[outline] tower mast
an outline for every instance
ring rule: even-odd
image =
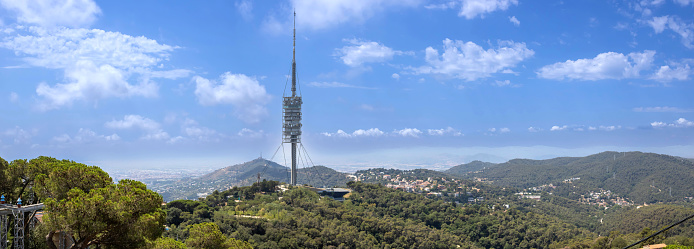
[[[296,153],[297,149],[297,143],[301,143],[300,137],[301,135],[301,126],[302,112],[301,114],[302,97],[296,94],[296,62],[295,58],[296,50],[296,31],[295,24],[296,14],[294,11],[293,47],[292,70],[292,87],[291,89],[292,93],[291,97],[283,96],[283,143],[291,143],[292,159],[290,185],[296,185],[297,173],[296,174],[297,157]]]

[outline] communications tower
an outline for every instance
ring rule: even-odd
[[[302,99],[301,94],[297,95],[296,88],[297,83],[296,74],[296,63],[295,59],[296,49],[296,31],[295,24],[296,14],[294,11],[293,47],[291,90],[291,96],[286,96],[286,90],[283,99],[283,143],[291,143],[291,170],[290,185],[296,185],[297,175],[297,143],[301,143],[301,129],[302,125],[301,123],[302,115],[301,111]]]

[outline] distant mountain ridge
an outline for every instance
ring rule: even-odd
[[[442,172],[453,175],[462,176],[466,175],[466,174],[481,170],[483,169],[492,167],[497,165],[496,163],[484,162],[477,160],[476,160],[469,163],[455,166]]]
[[[172,182],[155,182],[149,185],[149,188],[157,192],[163,196],[165,201],[181,199],[197,199],[198,197],[216,190],[222,191],[235,186],[247,186],[257,181],[258,172],[262,180],[264,179],[282,182],[289,182],[289,168],[263,158],[258,158],[250,161],[216,170],[208,174],[195,178],[187,178]],[[297,184],[306,184],[314,186],[344,186],[349,180],[346,173],[342,173],[323,166],[313,166],[315,167],[301,168],[297,169]]]
[[[583,157],[561,157],[543,160],[515,159],[499,164],[477,161],[459,165],[444,171],[420,170],[407,171],[408,175],[416,175],[436,177],[450,176],[468,178],[481,178],[496,185],[523,188],[530,188],[550,184],[555,184],[554,194],[575,200],[583,194],[601,189],[607,190],[638,203],[670,202],[693,196],[694,182],[694,162],[690,159],[652,153],[632,152],[609,152],[609,151]],[[251,161],[223,168],[197,178],[188,178],[167,182],[155,182],[147,186],[161,194],[165,200],[186,199],[196,199],[201,195],[217,190],[222,191],[235,186],[248,186],[257,180],[257,174],[261,172],[261,179],[274,180],[282,182],[289,182],[289,168],[268,160],[260,158]],[[344,186],[350,179],[348,175],[323,166],[299,168],[297,183],[315,186]],[[572,187],[559,183],[572,178],[581,178],[571,183]],[[395,175],[403,173],[398,170],[386,170],[385,173]],[[359,170],[365,175],[370,175],[369,170]],[[368,178],[364,181],[370,182]]]
[[[694,187],[694,161],[672,156],[652,153],[634,152],[603,152],[585,157],[562,157],[544,160],[516,159],[500,164],[477,173],[470,174],[469,177],[475,177],[484,178],[496,185],[530,188],[546,184],[561,182],[566,179],[581,178],[576,182],[577,186],[589,190],[594,190],[600,188],[618,193],[638,203],[668,202],[694,195],[692,191]]]

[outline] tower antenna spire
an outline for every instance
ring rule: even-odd
[[[291,87],[292,93],[292,97],[296,97],[296,63],[295,59],[296,51],[296,13],[294,10],[294,19],[293,38],[293,49],[292,68],[292,89]]]

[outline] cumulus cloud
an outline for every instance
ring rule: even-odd
[[[678,113],[687,112],[691,112],[694,110],[690,109],[684,109],[676,107],[672,107],[664,106],[662,107],[636,107],[632,109],[635,112],[671,112]]]
[[[116,97],[122,98],[132,96],[157,97],[158,87],[150,78],[166,78],[173,79],[187,76],[191,72],[186,70],[155,71],[156,64],[168,59],[169,53],[177,47],[160,44],[153,40],[143,37],[134,37],[116,32],[111,32],[95,29],[74,29],[64,28],[46,29],[38,27],[22,27],[17,34],[11,36],[0,42],[0,46],[14,51],[19,56],[24,56],[23,60],[31,66],[53,69],[59,69],[64,71],[64,83],[59,83],[52,86],[44,82],[40,83],[35,92],[42,98],[37,106],[41,110],[50,110],[69,105],[78,100],[96,101],[103,98]],[[131,78],[136,78],[139,83],[130,83]]]
[[[461,9],[458,15],[463,16],[467,19],[472,19],[478,16],[483,18],[486,13],[490,13],[499,10],[507,10],[510,6],[514,5],[518,5],[518,0],[462,0]]]
[[[568,129],[568,126],[567,125],[559,126],[555,126],[557,125],[550,127],[550,131],[562,131]]]
[[[140,138],[146,140],[164,140],[170,137],[168,133],[162,130],[160,124],[155,121],[148,118],[143,117],[139,115],[125,115],[123,119],[119,120],[113,120],[105,123],[104,126],[108,128],[125,130],[136,129],[143,131],[145,134]]]
[[[394,132],[392,133],[405,137],[419,137],[423,132],[415,128],[406,128],[404,129],[398,130],[394,130]]]
[[[690,23],[687,23],[678,17],[676,16],[661,16],[659,17],[653,17],[651,20],[647,20],[646,23],[651,26],[654,30],[656,34],[663,32],[667,29],[671,30],[679,35],[681,39],[682,44],[687,48],[694,49],[694,24]]]
[[[594,80],[635,78],[639,76],[641,71],[645,70],[651,67],[655,51],[646,50],[641,53],[630,53],[626,55],[620,53],[610,52],[598,54],[595,58],[589,59],[579,59],[575,61],[569,60],[542,67],[537,73],[539,77],[549,79],[559,80],[570,79],[596,81]]]
[[[0,5],[14,13],[19,22],[29,24],[35,24],[40,26],[49,27],[63,26],[70,27],[81,27],[88,26],[94,22],[101,13],[101,11],[94,1],[90,0],[74,0],[70,1],[56,0],[0,0]]]
[[[399,80],[400,79],[400,75],[396,73],[393,73],[391,77],[394,79]]]
[[[428,65],[412,69],[415,74],[432,74],[441,75],[472,81],[481,78],[490,77],[492,73],[497,73],[516,66],[520,62],[534,55],[534,51],[527,48],[525,43],[518,43],[511,41],[499,41],[497,48],[484,49],[480,46],[472,42],[454,41],[446,38],[443,42],[444,45],[443,54],[440,55],[438,50],[431,47],[425,49],[426,55],[425,59]]]
[[[260,85],[256,78],[247,76],[243,74],[234,74],[227,72],[222,75],[218,81],[214,80],[210,80],[196,75],[193,80],[196,84],[195,94],[198,98],[198,102],[202,105],[209,106],[221,104],[230,104],[234,106],[234,114],[240,119],[248,123],[258,123],[267,113],[266,105],[270,100],[271,96],[266,91],[264,86]]]
[[[680,118],[675,121],[676,122],[671,123],[667,123],[659,121],[654,122],[650,123],[653,128],[662,128],[666,127],[679,128],[694,127],[694,122],[687,120],[684,118]]]
[[[325,132],[321,133],[322,135],[330,137],[377,137],[382,136],[386,133],[377,128],[371,128],[366,130],[362,129],[355,130],[355,131],[351,133],[347,133],[340,129],[335,133],[329,133]]]
[[[446,135],[459,136],[463,135],[461,132],[451,127],[448,127],[444,129],[428,129],[428,134],[434,136],[441,136]]]
[[[113,129],[131,129],[152,130],[160,129],[160,125],[156,122],[148,118],[143,117],[139,115],[125,115],[122,120],[113,120],[105,123],[105,127]]]
[[[533,127],[529,127],[528,130],[530,132],[538,132],[543,130],[540,128]]]
[[[509,19],[509,21],[515,25],[515,26],[519,26],[520,25],[520,21],[514,16],[510,16]]]
[[[662,82],[669,82],[673,80],[678,80],[682,81],[684,80],[688,80],[690,75],[694,73],[688,64],[673,64],[672,68],[668,65],[661,66],[654,74],[649,77],[651,79]]]
[[[344,40],[351,45],[336,49],[334,56],[338,56],[346,66],[357,67],[367,63],[373,63],[384,62],[392,59],[394,55],[400,55],[408,53],[406,52],[398,51],[377,42],[356,39]]]
[[[425,6],[425,8],[430,9],[453,9],[460,8],[457,16],[464,17],[467,19],[473,19],[479,16],[483,19],[485,14],[493,12],[499,10],[503,11],[508,9],[511,5],[518,5],[518,0],[453,0],[444,3],[436,4],[430,4]]]

